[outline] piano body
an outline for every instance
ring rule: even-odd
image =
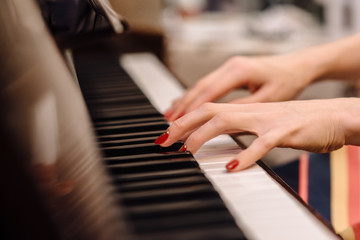
[[[100,34],[85,32],[77,36],[59,36],[57,45],[44,22],[43,17],[53,23],[65,16],[51,13],[61,1],[1,0],[0,19],[0,102],[0,152],[1,156],[0,177],[1,239],[190,239],[340,239],[330,227],[310,209],[262,162],[245,171],[232,174],[226,173],[224,165],[240,149],[230,136],[221,136],[209,142],[193,157],[191,153],[177,151],[181,143],[177,143],[167,149],[156,146],[153,142],[169,125],[160,113],[167,108],[171,101],[182,93],[183,89],[153,55],[147,53],[119,55],[117,42],[102,35],[109,35],[108,25],[117,33],[124,31],[123,20],[112,11],[107,1],[93,0],[63,1],[71,7],[81,7],[80,16],[86,16],[86,21],[77,22],[76,27],[95,22],[100,24]],[[68,14],[67,18],[73,21],[79,20],[78,15]],[[39,5],[47,8],[42,18]],[[98,25],[93,24],[89,29],[95,29]]]

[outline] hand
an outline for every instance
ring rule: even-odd
[[[287,147],[321,153],[328,152],[339,148],[346,144],[360,144],[359,139],[360,130],[359,123],[359,112],[359,99],[345,99],[320,100],[296,101],[273,103],[238,104],[223,104],[207,103],[173,122],[165,134],[158,138],[157,143],[164,147],[173,144],[177,139],[185,142],[186,149],[194,153],[207,141],[223,133],[249,132],[258,136],[248,148],[240,152],[227,166],[228,171],[237,171],[248,167],[253,163],[261,158],[274,147]]]
[[[187,91],[182,97],[174,101],[170,109],[164,115],[170,122],[185,114],[195,109],[205,102],[211,102],[216,100],[236,88],[246,88],[250,90],[253,95],[232,101],[231,103],[246,103],[283,101],[293,99],[304,89],[311,79],[307,72],[301,66],[300,58],[294,54],[283,55],[264,57],[235,57],[231,59],[219,68],[203,78],[192,88]]]

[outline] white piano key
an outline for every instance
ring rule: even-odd
[[[206,143],[195,155],[200,167],[219,193],[238,225],[244,232],[249,239],[270,240],[286,240],[290,239],[299,240],[308,239],[325,240],[340,239],[332,232],[293,196],[288,192],[265,171],[257,164],[243,171],[235,173],[229,173],[225,170],[225,166],[241,150],[228,135],[222,135]],[[121,58],[121,63],[160,112],[164,112],[170,105],[172,101],[180,96],[183,92],[181,85],[171,76],[155,57],[149,54],[129,54]]]
[[[154,55],[146,53],[140,53],[136,54],[126,54],[121,57],[120,63],[132,77],[136,83],[149,99],[155,108],[156,107],[163,114],[171,105],[172,101],[181,96],[182,96],[183,90],[182,86],[179,83],[165,68],[157,59]]]

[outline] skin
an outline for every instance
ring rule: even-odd
[[[342,79],[356,79],[360,77],[360,34],[332,43],[285,55],[257,57],[234,57],[219,68],[203,78],[180,98],[175,101],[168,112],[168,121],[174,121],[168,129],[169,137],[161,146],[168,146],[178,140],[184,140],[188,150],[194,153],[207,141],[220,134],[229,133],[249,132],[259,136],[247,149],[240,152],[234,159],[240,163],[233,169],[227,169],[231,171],[236,171],[246,168],[259,159],[275,147],[287,147],[321,153],[328,152],[339,148],[346,144],[360,145],[359,137],[360,133],[360,103],[358,98],[344,98],[324,100],[292,101],[305,87],[313,82],[331,78]],[[228,104],[219,104],[211,103],[232,90],[240,87],[249,89],[252,94],[248,97],[235,100]]]
[[[240,152],[235,158],[240,164],[234,169],[228,170],[235,171],[245,169],[275,147],[287,147],[321,153],[328,152],[339,148],[346,144],[358,145],[360,143],[354,135],[360,131],[356,126],[357,122],[349,122],[349,118],[357,113],[360,113],[360,100],[356,98],[338,98],[340,99],[303,101],[294,101],[275,103],[229,104],[224,104],[206,103],[197,109],[174,121],[168,129],[169,137],[161,146],[168,146],[180,139],[185,141],[188,150],[194,153],[207,141],[214,137],[224,133],[230,133],[249,132],[258,136],[258,137],[247,149]]]

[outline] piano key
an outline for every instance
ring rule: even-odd
[[[208,226],[206,227],[214,226],[219,227],[219,224],[230,224],[234,221],[232,217],[227,211],[219,210],[221,211],[212,210],[200,214],[196,213],[178,214],[174,216],[165,216],[157,218],[153,218],[150,220],[136,220],[132,223],[134,223],[135,231],[138,230],[143,234],[147,234],[152,232],[165,231],[162,229],[167,229],[167,231],[175,229],[189,229],[199,226]]]
[[[181,169],[192,168],[198,167],[198,165],[196,161],[191,161],[188,159],[183,159],[179,158],[181,159],[177,159],[177,161],[173,160],[161,161],[139,162],[127,163],[123,164],[109,165],[108,168],[111,173],[116,174],[142,173],[143,172],[155,172],[161,171]]]
[[[188,158],[192,158],[192,154],[188,152],[172,152],[170,153],[154,153],[142,154],[123,156],[110,157],[104,158],[105,163],[108,164],[113,164],[135,162],[149,161],[158,160],[167,160],[172,159],[170,160],[175,160],[178,158],[182,158],[186,157]]]
[[[100,148],[102,149],[105,156],[106,157],[116,156],[131,155],[141,154],[148,153],[152,153],[171,152],[176,151],[180,149],[183,144],[182,142],[177,142],[172,145],[168,147],[162,147],[153,143],[151,143],[137,144],[124,146],[108,147]]]
[[[121,109],[117,108],[114,108],[110,109],[99,109],[89,110],[93,120],[115,118],[130,118],[142,116],[149,116],[158,115],[158,111],[152,108],[148,109],[143,109],[140,111],[136,109],[131,109],[127,108],[125,112],[124,108],[123,111]]]
[[[100,107],[110,105],[116,105],[120,107],[122,106],[120,105],[129,105],[133,106],[144,105],[149,105],[149,102],[142,98],[136,97],[138,98],[134,98],[133,95],[129,95],[131,96],[124,96],[120,97],[116,96],[110,97],[112,96],[107,96],[107,98],[87,98],[87,102],[89,106],[90,105],[96,108],[96,107]]]
[[[149,204],[145,205],[133,206],[127,206],[127,211],[129,218],[133,219],[144,218],[151,218],[154,216],[166,214],[172,214],[184,211],[198,212],[202,212],[206,211],[210,209],[227,209],[223,202],[220,198],[211,198],[206,201],[202,201],[197,199],[193,200],[184,200],[180,202],[158,203]]]
[[[198,184],[193,186],[187,187],[178,187],[174,189],[165,189],[146,191],[141,191],[129,193],[125,193],[121,192],[121,198],[123,203],[127,205],[145,205],[157,202],[177,202],[190,199],[202,199],[204,200],[213,197],[217,197],[218,195],[213,189],[212,187],[207,184]]]
[[[195,160],[191,155],[177,158],[172,157],[172,152],[168,154],[169,156],[166,160],[165,158],[161,159],[154,159],[150,160],[148,159],[146,160],[138,158],[134,158],[133,161],[129,161],[108,165],[108,169],[113,169],[125,167],[144,167],[157,164],[172,164],[180,162],[181,163],[191,162],[197,164],[194,166],[198,167],[198,163]]]
[[[127,124],[96,127],[95,129],[99,135],[116,134],[126,133],[133,132],[142,132],[158,130],[165,130],[170,126],[162,121],[159,122],[152,122]]]
[[[225,240],[241,240],[246,239],[242,233],[235,227],[227,224],[225,226],[221,224],[216,224],[218,225],[210,227],[209,225],[203,226],[192,227],[192,228],[186,231],[182,229],[176,232],[172,231],[167,232],[165,231],[156,233],[148,234],[149,233],[143,234],[139,233],[142,240],[166,240],[170,239],[175,240],[181,240],[185,239],[190,240],[220,240],[218,239]]]
[[[166,188],[190,186],[194,184],[207,183],[209,183],[205,178],[197,176],[193,176],[189,177],[173,179],[149,180],[150,181],[142,182],[128,183],[122,184],[117,188],[119,189],[123,192],[130,192],[146,190],[157,189],[161,189]]]
[[[163,116],[154,116],[152,117],[147,117],[143,118],[143,117],[140,118],[122,119],[117,120],[113,119],[101,121],[99,121],[94,124],[96,127],[112,125],[120,125],[133,123],[142,123],[157,122],[161,122],[166,123],[166,121]]]
[[[97,136],[97,138],[100,142],[103,141],[119,140],[124,139],[134,139],[138,138],[149,137],[154,136],[152,137],[157,137],[165,131],[163,130],[159,130],[155,131],[139,132],[131,133],[113,134],[107,134],[99,136]]]
[[[101,141],[99,142],[102,147],[118,146],[120,145],[124,146],[125,145],[139,144],[146,143],[154,143],[157,137],[155,136],[151,136],[149,137],[144,137],[132,139],[113,140],[103,141]]]
[[[196,168],[190,168],[186,169],[182,169],[170,170],[158,172],[151,172],[139,173],[133,174],[135,173],[117,175],[113,177],[115,183],[116,183],[139,182],[160,179],[165,179],[182,178],[192,176],[203,176],[203,172],[200,169]]]

